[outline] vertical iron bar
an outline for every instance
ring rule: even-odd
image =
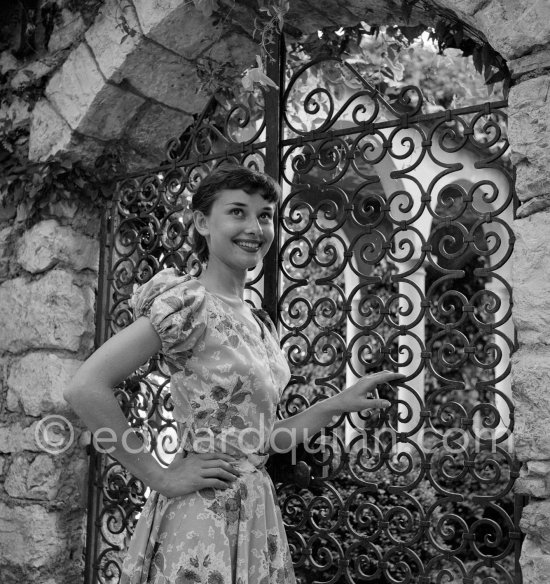
[[[274,42],[269,45],[269,52],[266,70],[268,76],[277,84],[278,88],[266,88],[265,95],[266,134],[265,171],[281,185],[281,150],[280,145],[282,134],[282,117],[281,112],[284,87],[284,68],[285,64],[284,39],[281,35],[276,35]],[[273,321],[277,324],[278,310],[279,259],[278,255],[280,231],[279,224],[279,217],[278,212],[275,219],[275,235],[273,244],[264,261],[264,291],[263,306]]]
[[[521,494],[514,494],[514,515],[513,519],[514,525],[514,531],[517,533],[521,533],[520,522],[524,507],[528,504],[529,500],[528,496]],[[520,537],[514,541],[514,563],[515,571],[514,584],[523,584],[523,576],[520,561],[521,551],[524,537]]]
[[[102,500],[102,489],[100,481],[103,458],[93,447],[93,441],[88,445],[89,463],[86,538],[86,547],[84,577],[84,584],[96,584],[98,580],[97,576],[98,524]],[[95,350],[104,343],[107,337],[106,324],[106,318],[109,309],[108,296],[109,285],[108,278],[111,264],[112,246],[112,219],[113,205],[110,201],[102,215],[100,233],[100,251],[98,281],[97,308],[95,322],[95,335],[94,344]]]

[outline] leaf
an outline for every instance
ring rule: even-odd
[[[230,398],[230,401],[234,404],[238,405],[242,403],[245,400],[246,396],[250,394],[250,392],[246,391],[245,392],[241,392],[233,394]]]
[[[455,31],[453,35],[456,46],[456,47],[460,47],[464,39],[464,34],[462,26],[459,26]]]
[[[174,312],[176,312],[182,309],[183,305],[181,299],[175,296],[172,296],[165,299],[163,299],[163,302],[169,306]]]
[[[472,54],[473,62],[475,68],[478,73],[481,74],[483,70],[483,61],[482,52],[480,47],[476,47],[473,52]]]
[[[231,419],[231,424],[236,428],[241,430],[245,428],[246,426],[243,419],[239,416],[233,416]]]
[[[200,420],[205,418],[209,416],[212,412],[211,408],[206,410],[202,410],[197,413],[196,417]]]
[[[215,386],[217,387],[214,387],[211,393],[213,398],[217,401],[220,401],[226,398],[229,393],[229,392],[226,388],[219,386]]]
[[[506,76],[505,72],[503,70],[499,70],[490,75],[488,79],[486,79],[486,84],[492,84],[497,83],[504,80]]]
[[[267,87],[272,87],[278,90],[278,85],[271,80],[265,73],[263,69],[263,64],[260,57],[258,55],[257,58],[258,66],[256,67],[247,69],[244,74],[242,81],[243,88],[247,91],[253,91],[255,83]]]

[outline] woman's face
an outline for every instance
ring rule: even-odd
[[[275,203],[268,202],[259,194],[249,194],[240,189],[227,189],[219,192],[211,208],[210,213],[206,216],[200,212],[194,212],[195,224],[200,233],[206,238],[209,251],[209,265],[219,261],[232,269],[241,270],[247,270],[257,265],[266,254],[274,238],[274,227],[273,222],[275,210]]]

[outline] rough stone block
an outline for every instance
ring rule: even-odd
[[[39,505],[31,505],[23,507],[10,507],[0,500],[0,556],[7,562],[13,565],[34,568],[38,568],[49,565],[56,556],[68,556],[68,547],[67,535],[60,527],[60,514],[55,512],[49,512]]]
[[[89,462],[87,457],[82,450],[78,459],[72,458],[65,469],[61,477],[59,490],[57,494],[56,500],[65,502],[67,506],[73,509],[85,509],[87,504],[87,497],[89,486]]]
[[[11,353],[15,353],[35,348],[47,349],[52,348],[76,351],[80,349],[90,350],[93,330],[93,294],[91,288],[76,285],[71,274],[62,270],[52,270],[39,279],[30,281],[22,277],[6,281],[0,285],[0,329],[3,333],[0,337],[0,349]]]
[[[99,256],[99,242],[87,236],[78,233],[66,226],[61,226],[53,219],[40,222],[24,234],[17,248],[17,261],[27,271],[33,273],[43,272],[60,263],[65,264],[76,270],[90,269],[97,271]]]
[[[437,4],[451,10],[462,20],[484,33],[492,47],[508,60],[514,59],[531,51],[532,47],[546,45],[550,40],[550,3],[546,0],[438,0]]]
[[[73,129],[77,129],[105,85],[105,80],[95,64],[89,48],[82,43],[72,51],[62,67],[53,75],[46,88],[46,96],[55,108],[63,117]]]
[[[4,486],[7,493],[12,497],[37,500],[46,500],[51,501],[55,499],[60,486],[59,481],[61,473],[60,469],[56,467],[51,457],[46,454],[38,454],[32,461],[22,455],[15,456],[13,461],[9,469]]]
[[[10,497],[24,498],[27,490],[26,485],[26,476],[29,470],[30,462],[22,455],[16,455],[13,459],[8,471],[4,486],[7,493]]]
[[[512,78],[516,79],[528,73],[541,72],[546,69],[550,68],[550,49],[542,49],[514,60],[508,63]]]
[[[520,470],[520,476],[516,481],[514,485],[514,492],[521,493],[532,497],[541,498],[546,498],[550,496],[550,461],[545,460],[539,461],[528,461],[523,464]]]
[[[142,95],[186,113],[195,113],[202,110],[206,102],[206,96],[196,92],[196,79],[195,64],[172,52],[146,39],[127,57],[123,64],[112,77],[113,83],[120,83],[126,81]],[[178,129],[174,128],[176,134]]]
[[[524,534],[534,536],[540,539],[542,546],[546,553],[550,553],[550,501],[535,501],[530,503],[523,509],[520,524],[520,528]]]
[[[96,160],[103,150],[104,144],[93,139],[73,133],[65,120],[54,110],[49,102],[45,99],[38,102],[32,112],[29,145],[29,159],[36,161],[45,161],[61,152],[67,154],[74,160],[78,160],[91,168]]]
[[[533,46],[543,46],[550,41],[550,3],[546,0],[494,0],[490,2],[485,2],[479,11],[475,13],[475,22],[487,35],[488,40],[492,47],[507,59],[516,58],[531,51]]]
[[[77,130],[82,134],[104,140],[108,140],[120,138],[128,122],[144,102],[142,98],[132,93],[126,92],[115,86],[107,83],[100,71],[89,48],[84,42],[73,50],[61,68],[51,79],[46,88],[46,96],[59,113],[64,117],[73,130]]]
[[[514,307],[513,316],[518,335],[519,343],[524,344],[550,344],[550,339],[548,332],[550,328],[550,280],[548,276],[550,272],[550,239],[540,236],[550,231],[550,211],[546,210],[514,222],[514,231],[517,239],[512,257],[512,282],[514,294]]]
[[[550,193],[546,194],[548,195],[543,195],[532,198],[522,204],[519,208],[516,213],[516,218],[521,219],[542,211],[545,211],[550,208]]]
[[[522,571],[522,580],[523,584],[542,584],[550,581],[550,555],[546,549],[541,547],[538,538],[531,536],[527,536],[523,543],[520,559],[520,563]]]
[[[545,461],[550,460],[550,434],[548,430],[548,420],[550,416],[550,394],[548,390],[550,383],[550,348],[544,348],[534,349],[530,346],[529,349],[523,349],[514,354],[512,361],[512,378],[513,398],[515,406],[516,423],[514,433],[516,453],[518,459],[522,461]]]
[[[205,16],[203,12],[195,8],[194,4],[190,2],[178,1],[163,2],[161,7],[146,0],[138,0],[134,2],[143,33],[150,39],[188,59],[194,59],[205,49],[217,40],[219,36],[219,27],[215,26],[212,18]]]
[[[101,71],[106,79],[112,79],[127,57],[143,39],[140,25],[133,6],[128,2],[117,0],[108,0],[92,25],[85,34],[86,41],[93,53]]]
[[[20,422],[0,427],[0,453],[18,453],[24,451],[38,452],[42,449],[36,440],[36,436],[38,421],[27,427],[23,426]]]
[[[542,498],[547,498],[550,494],[550,489],[545,479],[540,477],[536,478],[526,478],[518,477],[514,484],[514,492],[529,496],[529,497]]]
[[[107,4],[105,15],[98,18],[94,24],[86,34],[86,39],[97,60],[100,69],[106,79],[118,85],[126,80],[141,94],[172,107],[185,112],[195,113],[201,110],[205,101],[205,96],[198,96],[194,90],[196,83],[194,64],[181,57],[171,49],[164,49],[161,45],[165,43],[179,45],[183,48],[189,41],[193,47],[195,41],[172,20],[173,13],[181,20],[186,12],[190,14],[197,12],[185,1],[170,1],[152,4],[148,2],[136,3],[139,21],[132,8],[113,0]],[[200,37],[202,45],[209,40],[208,33],[199,28],[193,30],[193,38]],[[119,26],[123,14],[129,29],[136,32],[133,36],[128,34]],[[142,31],[156,40],[152,43],[142,35]],[[177,133],[177,128],[173,128],[172,134]],[[190,27],[192,23],[186,23],[184,27]],[[189,47],[188,53],[194,53]]]
[[[212,47],[208,54],[212,59],[221,62],[230,62],[237,76],[245,69],[253,65],[256,66],[255,57],[258,52],[258,46],[256,42],[249,37],[239,33],[231,33],[223,38]]]
[[[13,393],[20,402],[26,415],[37,416],[45,413],[56,412],[71,412],[70,408],[63,397],[63,392],[82,363],[78,360],[61,358],[54,354],[42,352],[38,353],[29,353],[12,364],[7,382],[9,392]]]
[[[538,461],[529,461],[525,463],[523,467],[526,472],[530,475],[535,476],[550,476],[550,460],[540,460]]]
[[[512,88],[509,98],[509,137],[512,150],[512,157],[517,169],[516,186],[519,199],[524,201],[537,196],[550,193],[550,175],[548,171],[550,164],[550,102],[548,98],[550,90],[550,76],[546,75],[532,79],[525,80]]]
[[[53,53],[67,48],[79,40],[86,29],[86,26],[82,17],[79,13],[69,11],[68,9],[63,9],[49,40],[48,47],[49,52]]]
[[[172,18],[173,13],[179,10],[183,10],[188,3],[187,0],[165,0],[161,2],[151,2],[147,0],[135,0],[133,3],[135,7],[140,24],[144,34],[148,34],[164,23]]]
[[[166,158],[165,145],[168,140],[177,136],[194,121],[192,117],[175,110],[152,103],[141,114],[127,135],[129,144],[137,150],[146,151],[148,155],[155,158],[159,162]]]
[[[29,155],[32,160],[45,160],[67,147],[71,140],[71,130],[66,121],[55,111],[47,100],[44,99],[37,102],[33,110],[32,115],[31,127],[29,145]]]

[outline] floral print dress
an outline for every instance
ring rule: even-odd
[[[171,393],[184,451],[224,451],[237,457],[241,474],[227,490],[205,489],[180,497],[169,499],[153,491],[147,500],[136,526],[123,566],[120,584],[295,584],[295,579],[285,532],[272,481],[264,468],[269,439],[275,419],[278,400],[290,377],[289,368],[277,341],[273,325],[265,313],[253,308],[257,323],[241,318],[222,299],[207,291],[197,279],[166,268],[136,291],[131,300],[135,316],[147,316],[162,341],[162,355],[171,373]]]

